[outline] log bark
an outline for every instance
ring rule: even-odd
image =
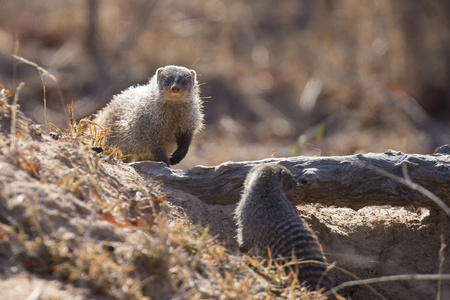
[[[316,203],[328,206],[348,207],[354,209],[359,209],[366,206],[380,206],[384,205],[399,206],[413,205],[435,209],[439,207],[426,196],[411,187],[377,172],[376,168],[400,177],[404,177],[430,191],[450,207],[450,146],[446,145],[439,148],[431,155],[410,154],[389,150],[384,153],[373,153],[344,156],[314,157],[301,156],[284,158],[273,158],[257,161],[227,162],[217,166],[197,166],[188,170],[173,169],[166,167],[164,163],[152,162],[136,162],[130,164],[141,176],[151,178],[161,182],[165,186],[183,191],[193,195],[208,204],[217,205],[228,205],[238,203],[247,173],[252,166],[263,163],[277,163],[286,167],[293,173],[298,184],[296,189],[289,193],[289,199],[295,204]]]

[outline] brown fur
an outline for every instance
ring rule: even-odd
[[[180,66],[168,66],[158,69],[147,85],[140,85],[131,87],[115,96],[110,103],[97,114],[94,121],[105,128],[110,128],[106,141],[106,146],[117,146],[124,155],[130,155],[126,161],[137,161],[146,160],[161,161],[169,165],[177,164],[185,157],[192,139],[203,127],[202,101],[199,96],[199,89],[195,71]]]

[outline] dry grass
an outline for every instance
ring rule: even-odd
[[[16,115],[12,115],[12,106],[8,104],[9,91],[3,90],[2,95],[0,113],[1,132],[0,137],[1,162],[8,164],[14,177],[0,178],[0,203],[5,209],[0,215],[0,242],[5,256],[0,256],[0,261],[5,267],[0,276],[12,276],[11,270],[58,281],[67,288],[72,287],[74,295],[84,295],[90,298],[102,297],[108,299],[240,299],[325,299],[315,292],[308,292],[293,279],[291,274],[285,275],[282,266],[275,264],[264,265],[250,258],[230,254],[208,231],[190,223],[189,219],[180,219],[172,215],[164,193],[157,182],[123,182],[123,178],[117,175],[121,170],[120,159],[113,158],[107,163],[107,156],[96,154],[89,147],[105,137],[101,134],[91,136],[81,127],[87,125],[95,132],[96,125],[86,120],[78,122],[73,118],[71,129],[65,131],[57,130],[58,141],[50,137],[18,111]],[[10,124],[15,117],[17,123],[16,146],[11,150]],[[81,231],[66,229],[67,224],[78,219],[84,219]],[[53,298],[43,290],[36,289],[43,299]],[[11,183],[24,185],[19,191],[11,188]],[[21,181],[14,176],[25,176]],[[57,197],[50,196],[48,189]],[[252,271],[257,266],[258,272]]]

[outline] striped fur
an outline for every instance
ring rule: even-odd
[[[269,248],[273,259],[281,257],[291,261],[293,257],[298,259],[325,262],[321,247],[317,239],[309,228],[298,215],[286,196],[286,192],[297,186],[292,173],[284,167],[274,164],[264,164],[255,167],[250,171],[245,182],[243,195],[236,209],[235,216],[238,228],[237,235],[238,243],[241,251],[251,254],[268,258]],[[326,267],[316,263],[302,263],[291,269],[298,268],[298,280],[305,283],[315,290],[318,285],[330,289],[332,285],[330,279],[326,276],[321,279]]]

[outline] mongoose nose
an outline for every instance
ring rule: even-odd
[[[175,85],[171,87],[171,90],[174,92],[179,92],[180,90],[181,89],[177,86]]]

